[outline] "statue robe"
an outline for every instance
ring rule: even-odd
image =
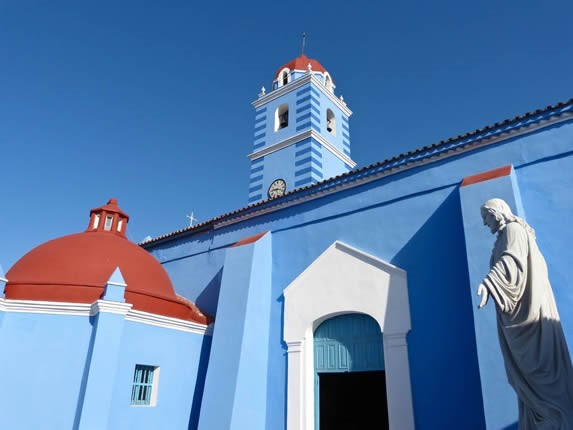
[[[507,224],[498,234],[490,262],[491,269],[483,282],[496,303],[498,334],[508,379],[518,396],[519,408],[519,430],[556,429],[573,430],[573,374],[570,358],[548,276],[546,263],[537,246],[533,232],[517,221]]]

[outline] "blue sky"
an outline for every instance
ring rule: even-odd
[[[351,119],[352,158],[362,166],[573,97],[573,56],[571,38],[572,1],[568,0],[391,2],[359,1],[253,2],[139,1],[0,1],[0,155],[2,169],[0,215],[0,264],[6,269],[40,242],[86,229],[90,209],[115,196],[131,218],[127,234],[133,242],[173,231],[189,225],[185,215],[193,211],[200,222],[247,205],[249,164],[246,156],[252,149],[253,110],[251,104],[263,84],[268,88],[278,67],[300,54],[300,34],[307,32],[306,55],[319,60],[327,68],[354,114]]]

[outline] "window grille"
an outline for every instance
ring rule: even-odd
[[[152,394],[154,378],[154,374],[157,367],[144,365],[136,365],[134,374],[131,401],[131,405],[150,405],[151,403]]]

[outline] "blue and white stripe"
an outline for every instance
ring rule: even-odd
[[[249,187],[249,203],[251,203],[262,199],[262,195],[264,166],[264,156],[251,162],[250,178]]]
[[[323,179],[322,168],[322,149],[319,143],[310,138],[308,138],[296,144],[295,163],[295,188],[317,182]]]

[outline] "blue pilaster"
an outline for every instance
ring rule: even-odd
[[[199,430],[223,429],[228,430],[266,430],[267,385],[270,314],[271,309],[272,259],[271,233],[267,233],[255,242],[236,247],[229,248],[226,255],[211,349],[210,358],[199,421]]]
[[[119,355],[126,314],[132,305],[125,303],[124,294],[126,285],[118,267],[112,275],[105,288],[103,300],[98,300],[92,305],[93,321],[92,334],[82,384],[81,399],[76,420],[78,430],[100,430],[108,427],[108,420],[111,415],[113,392],[120,357]]]
[[[516,215],[525,218],[515,173],[512,166],[504,167],[465,178],[460,189],[460,193],[470,286],[468,293],[472,296],[475,335],[481,382],[481,387],[486,428],[490,430],[513,428],[518,416],[516,395],[508,382],[498,339],[495,306],[492,300],[483,309],[477,309],[481,298],[477,296],[477,288],[489,270],[489,261],[496,237],[483,224],[480,211],[481,205],[491,198],[500,198],[506,201]]]

